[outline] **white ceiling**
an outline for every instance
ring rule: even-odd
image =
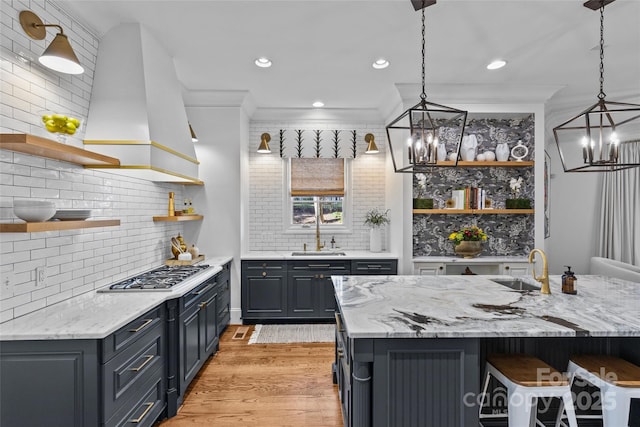
[[[348,110],[369,109],[389,112],[389,104],[399,95],[395,84],[419,84],[421,79],[420,32],[420,13],[414,10],[409,0],[246,0],[153,1],[64,0],[57,3],[100,36],[120,22],[140,22],[165,46],[174,59],[179,79],[188,91],[236,90],[249,92],[253,103],[259,109],[310,109],[313,101],[321,99],[328,109]],[[430,102],[446,103],[450,91],[464,91],[490,87],[499,92],[522,88],[554,95],[555,102],[595,102],[599,87],[599,12],[582,7],[582,0],[438,0],[437,4],[426,9],[427,66],[426,91]],[[605,8],[605,90],[608,100],[629,100],[640,96],[640,0],[617,0]],[[494,58],[505,58],[509,65],[497,71],[485,70],[487,63]],[[268,56],[275,63],[270,69],[260,69],[252,62],[259,56]],[[374,70],[370,64],[379,57],[386,57],[392,64],[385,70]],[[500,98],[501,93],[491,93],[492,98]],[[419,85],[414,98],[419,102]]]

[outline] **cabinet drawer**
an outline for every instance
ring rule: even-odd
[[[159,324],[164,325],[165,315],[165,306],[162,304],[121,328],[117,331],[107,337],[103,341],[103,363],[112,358],[116,353],[122,350],[145,334]]]
[[[105,423],[105,427],[149,427],[153,426],[166,406],[165,395],[164,388],[165,390],[164,380],[160,374],[160,378],[155,378],[145,383],[138,396],[142,396],[141,398],[133,399],[120,409],[109,421]]]
[[[214,293],[217,286],[217,275],[211,278],[210,278],[187,293],[180,299],[180,312],[182,313],[190,307],[195,304],[203,301],[211,297],[209,295]]]
[[[351,267],[351,274],[356,275],[374,275],[378,274],[382,275],[386,274],[389,275],[393,275],[397,274],[397,261],[393,260],[353,260]]]
[[[289,261],[289,271],[328,271],[334,273],[340,273],[347,274],[350,272],[351,262],[347,260],[343,261],[327,260],[307,260],[303,261]]]
[[[151,378],[162,378],[165,366],[164,353],[164,325],[158,323],[145,336],[133,343],[127,348],[119,353],[103,366],[104,392],[104,405],[105,419],[109,419],[126,402],[140,395],[140,387]]]
[[[269,270],[274,270],[276,271],[281,270],[285,270],[286,266],[286,263],[282,261],[268,261],[242,261],[241,267],[243,271]]]

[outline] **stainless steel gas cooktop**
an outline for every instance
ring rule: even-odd
[[[148,271],[136,276],[125,279],[99,291],[100,292],[134,291],[139,290],[170,291],[172,287],[184,281],[188,278],[208,268],[210,265],[190,265],[188,266],[164,266]]]

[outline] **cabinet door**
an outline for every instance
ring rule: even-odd
[[[529,263],[523,263],[502,263],[502,273],[500,273],[504,275],[517,276],[524,276],[530,274]]]
[[[317,287],[315,273],[290,273],[288,279],[288,316],[293,317],[317,317],[316,306],[316,292],[315,288]]]
[[[44,340],[40,341],[4,341],[0,344],[2,348],[0,355],[0,426],[32,426],[71,427],[96,426],[101,424],[98,397],[99,380],[98,375],[98,340]]]
[[[242,261],[241,295],[243,319],[278,318],[286,317],[287,313],[286,262],[280,261]]]
[[[317,310],[320,317],[334,318],[336,307],[335,292],[330,275],[320,275],[317,281],[318,281],[319,299],[318,297],[319,303],[317,307]]]
[[[414,263],[414,274],[419,275],[443,275],[447,274],[446,271],[446,265],[442,263]]]
[[[199,306],[195,306],[180,317],[181,336],[180,355],[181,395],[185,392],[186,387],[198,372],[203,356],[201,349],[204,348],[202,341],[200,310]]]
[[[205,358],[217,350],[218,346],[218,328],[217,321],[218,317],[217,308],[217,294],[215,293],[203,302],[199,304],[201,321],[202,321],[201,330],[203,334],[202,340],[204,343],[204,348]]]
[[[287,312],[286,299],[286,280],[284,275],[280,274],[268,274],[256,276],[243,277],[242,282],[243,317],[256,318],[281,317],[286,316]]]

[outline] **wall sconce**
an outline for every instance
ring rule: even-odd
[[[46,27],[57,27],[60,31],[39,58],[39,62],[46,67],[59,72],[67,74],[81,74],[85,71],[81,65],[60,25],[54,24],[44,24],[40,18],[34,13],[28,10],[20,11],[19,18],[20,24],[27,35],[31,38],[37,40],[43,40],[46,35]]]
[[[198,142],[198,139],[192,127],[189,122],[189,128],[191,136],[192,142],[194,143]]]
[[[258,153],[265,154],[271,153],[270,147],[269,147],[268,143],[271,139],[271,137],[269,133],[263,133],[261,136],[261,141],[257,151]]]
[[[366,152],[366,154],[375,154],[379,153],[379,151],[377,146],[375,142],[375,138],[373,134],[369,133],[367,133],[364,139],[368,144]]]

